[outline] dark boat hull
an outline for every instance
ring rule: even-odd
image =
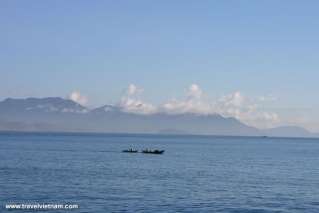
[[[166,151],[163,150],[157,151],[147,151],[143,150],[142,153],[145,154],[162,154]]]
[[[127,153],[138,153],[138,151],[137,150],[131,151],[127,150],[123,150],[122,152]]]

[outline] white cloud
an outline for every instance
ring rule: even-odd
[[[203,93],[200,87],[196,84],[191,84],[189,88],[188,93],[189,98],[201,99],[199,98],[201,98]]]
[[[233,117],[244,122],[249,125],[258,126],[256,127],[264,128],[271,127],[279,122],[279,117],[276,113],[272,112],[268,112],[261,110],[258,104],[258,100],[251,99],[243,95],[238,91],[234,92],[234,93],[224,96],[217,101],[215,107],[216,112],[224,116],[229,117]]]
[[[69,96],[69,99],[77,103],[82,105],[86,105],[88,101],[87,97],[82,95],[81,93],[77,91],[73,91]]]
[[[209,100],[199,86],[195,84],[191,84],[189,88],[185,99],[179,100],[174,99],[163,104],[160,109],[165,112],[173,114],[186,113],[209,114],[219,114],[226,117],[233,117],[247,124],[262,128],[271,127],[279,123],[279,117],[276,113],[270,112],[266,112],[260,109],[258,105],[258,100],[254,100],[245,96],[239,91],[233,93],[222,97],[217,100]]]
[[[253,99],[245,96],[239,91],[223,96],[216,100],[210,100],[200,87],[196,84],[191,84],[186,93],[184,98],[180,99],[173,99],[164,103],[157,107],[142,100],[139,96],[143,93],[143,89],[138,87],[134,84],[130,84],[127,89],[125,94],[120,101],[119,105],[124,111],[128,112],[144,114],[150,114],[160,112],[164,112],[170,114],[192,113],[197,114],[219,114],[226,117],[233,117],[247,124],[261,128],[265,128],[272,127],[280,122],[279,115],[273,112],[268,112],[261,109],[258,104],[264,101],[257,98]]]
[[[129,84],[129,85],[126,91],[126,94],[129,96],[137,95],[143,92],[143,89],[138,87],[137,86],[133,84]]]
[[[120,102],[119,105],[124,111],[129,112],[143,114],[150,114],[156,112],[156,107],[149,103],[147,103],[141,100],[139,96],[143,91],[143,89],[136,86],[137,85],[131,84],[130,84],[127,89],[125,95],[122,97]]]
[[[212,107],[210,103],[206,101],[204,97],[203,98],[203,93],[200,87],[196,84],[193,84],[189,87],[186,98],[182,100],[178,100],[174,99],[165,103],[161,106],[161,110],[165,112],[174,114],[175,113],[179,114],[182,113],[192,113],[205,114],[209,114],[213,111],[211,111]]]

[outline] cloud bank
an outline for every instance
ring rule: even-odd
[[[243,121],[244,123],[262,128],[267,128],[272,127],[280,122],[279,116],[273,112],[268,112],[260,109],[259,105],[260,101],[257,99],[253,99],[245,96],[239,91],[234,92],[234,93],[221,97],[216,103],[214,108],[216,112],[224,116],[229,117],[234,117],[239,120]]]
[[[85,104],[86,106],[88,102],[88,98],[87,97],[82,95],[81,93],[77,91],[73,91],[69,96],[69,99],[77,103],[85,106]]]
[[[141,114],[148,114],[161,113],[174,114],[191,113],[201,115],[207,115],[218,114],[227,117],[233,117],[249,125],[261,128],[268,128],[276,126],[280,123],[280,117],[274,112],[265,111],[261,109],[260,105],[267,101],[273,101],[276,99],[272,96],[262,96],[255,98],[251,98],[244,95],[239,91],[236,91],[230,94],[222,96],[216,99],[210,99],[208,95],[202,90],[198,84],[191,84],[188,88],[183,98],[179,99],[172,99],[158,105],[152,104],[142,99],[144,89],[134,84],[130,84],[123,95],[120,100],[116,105],[126,112]],[[69,96],[69,99],[82,105],[86,106],[88,102],[88,98],[77,91],[73,91]]]
[[[210,100],[198,84],[191,84],[188,89],[183,99],[173,99],[157,106],[154,105],[143,100],[141,97],[144,90],[134,84],[130,84],[125,93],[118,104],[124,111],[134,113],[145,114],[149,114],[161,112],[172,114],[191,113],[203,115],[215,114],[219,114],[226,117],[233,117],[249,125],[252,125],[261,128],[266,128],[276,126],[280,121],[279,116],[273,112],[268,112],[260,109],[259,104],[266,100],[263,98],[257,98],[253,99],[245,96],[239,91],[235,91],[235,92],[221,97],[216,100]]]
[[[124,111],[129,112],[141,114],[149,114],[154,113],[157,111],[156,107],[149,103],[147,103],[141,100],[140,97],[140,96],[143,91],[143,89],[136,86],[137,85],[131,84],[130,84],[127,89],[125,94],[121,99],[119,104],[118,104]]]

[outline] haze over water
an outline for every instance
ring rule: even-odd
[[[218,212],[319,212],[319,168],[319,139],[311,139],[236,137],[136,135],[88,134],[72,134],[0,133],[0,187],[1,207],[7,203],[75,203],[81,207],[73,212]],[[130,147],[138,149],[151,148],[165,149],[165,155],[153,155],[122,153],[121,151]]]

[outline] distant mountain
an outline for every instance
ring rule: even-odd
[[[98,114],[103,114],[109,112],[121,111],[122,110],[118,107],[111,105],[104,105],[104,106],[96,108],[90,111],[91,113]]]
[[[16,99],[8,98],[0,103],[0,130],[29,131],[73,131],[98,132],[127,133],[149,133],[172,134],[191,134],[249,136],[282,136],[309,137],[313,136],[313,134],[299,127],[284,127],[262,130],[252,127],[246,125],[234,118],[226,118],[218,114],[206,115],[202,115],[190,113],[178,114],[158,113],[145,115],[145,114],[130,113],[117,106],[109,105],[105,105],[91,110],[73,101],[57,97],[51,98],[38,98]]]
[[[293,137],[318,137],[319,135],[314,133],[312,133],[305,129],[297,126],[281,126],[283,127],[272,128],[263,130],[263,133],[264,131],[265,135],[275,137],[288,137],[286,136]]]
[[[79,117],[89,112],[89,110],[81,105],[70,100],[63,99],[58,97],[51,97],[49,98],[38,98],[16,99],[9,98],[4,100],[5,101],[0,102],[0,128],[3,130],[10,130],[37,131],[73,131],[76,129],[72,126],[75,122],[79,121]]]
[[[70,100],[63,99],[58,97],[51,97],[47,98],[34,98],[20,99],[16,99],[8,98],[1,102],[0,103],[0,112],[9,113],[16,112],[20,113],[23,112],[37,112],[35,113],[42,112],[79,112],[79,113],[88,111],[87,110],[87,109],[79,104],[74,102]]]

